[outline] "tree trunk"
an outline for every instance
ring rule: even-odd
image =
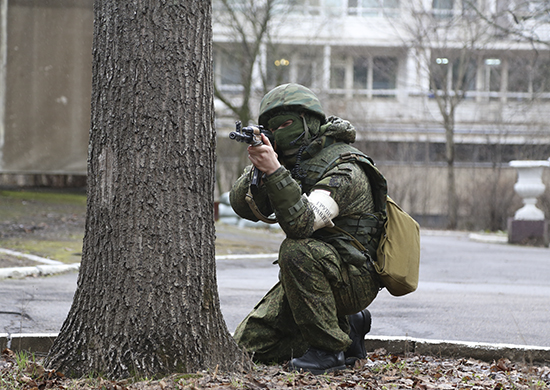
[[[213,209],[215,132],[213,128],[213,96],[211,54],[211,1],[96,0],[93,54],[92,118],[88,162],[88,198],[86,228],[78,286],[70,312],[48,356],[46,364],[70,376],[79,376],[97,373],[113,378],[132,376],[153,376],[175,372],[194,372],[205,369],[234,370],[249,366],[249,361],[236,345],[229,333],[221,315],[215,270],[214,223]]]
[[[447,170],[447,174],[448,206],[448,215],[447,228],[453,230],[457,228],[458,222],[458,215],[457,211],[458,207],[458,203],[456,189],[456,181],[455,176],[454,163],[448,162]]]
[[[448,209],[448,215],[447,228],[453,230],[457,228],[458,222],[458,203],[456,187],[455,171],[454,167],[455,157],[454,128],[454,108],[450,108],[448,115],[444,115],[444,124],[446,136],[446,151],[447,173]]]

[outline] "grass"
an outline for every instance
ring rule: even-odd
[[[82,193],[48,190],[26,190],[16,191],[0,190],[0,221],[23,221],[29,218],[43,218],[49,214],[63,213],[69,215],[86,211],[86,195]]]
[[[0,388],[5,389],[21,389],[26,381],[30,381],[32,376],[38,375],[35,355],[26,351],[14,352],[10,351],[10,359],[13,363],[12,364],[13,370],[2,370],[0,377]]]
[[[28,254],[32,254],[60,261],[64,263],[75,263],[80,261],[84,234],[84,218],[86,210],[86,195],[82,192],[59,190],[0,190],[0,247],[6,248]]]
[[[79,206],[86,206],[86,195],[78,192],[68,192],[65,190],[61,191],[49,190],[35,190],[31,191],[21,190],[16,191],[12,190],[0,190],[0,200],[25,202],[46,203],[57,204],[61,203],[66,204],[71,204]]]
[[[66,264],[78,263],[81,260],[82,244],[84,234],[83,233],[79,235],[71,235],[69,240],[52,241],[48,240],[32,240],[12,239],[0,240],[0,247],[4,248],[8,248],[12,250],[27,254],[33,254],[42,257],[59,261]]]
[[[67,217],[76,214],[86,213],[86,195],[82,193],[50,190],[28,190],[14,191],[0,190],[0,222],[9,221],[13,223],[26,222],[34,220],[43,220],[49,217],[63,216]]]

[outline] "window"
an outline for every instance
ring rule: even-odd
[[[373,82],[372,89],[395,89],[397,76],[398,64],[397,58],[393,57],[375,57],[373,60]]]
[[[458,89],[465,91],[474,91],[476,88],[476,82],[477,64],[475,60],[470,58],[467,62],[462,62],[456,59],[453,64],[453,88]]]
[[[269,53],[267,59],[267,76],[268,84],[272,86],[290,82],[301,84],[308,87],[315,87],[320,77],[320,72],[322,60],[320,48],[298,47],[287,47]]]
[[[315,81],[316,81],[317,69],[316,63],[311,61],[305,61],[299,58],[296,63],[296,73],[297,73],[295,82],[299,84],[303,85],[307,87],[312,87]]]
[[[347,15],[366,16],[376,16],[391,15],[395,14],[400,5],[400,0],[348,0],[347,5]]]
[[[441,19],[448,18],[452,17],[453,13],[453,0],[433,0],[432,6],[433,10],[433,14],[435,18],[439,18]]]
[[[356,89],[382,90],[395,89],[397,76],[398,62],[397,58],[393,57],[357,57],[354,59],[353,74],[353,88]]]
[[[360,7],[359,6],[360,0],[348,0],[347,11],[349,15],[358,15]]]
[[[296,13],[304,15],[319,16],[319,15],[326,16],[339,16],[342,14],[343,4],[343,0],[284,0],[288,3],[288,8],[284,8],[293,13]]]
[[[488,58],[484,60],[485,70],[485,78],[484,83],[485,87],[485,91],[494,92],[498,92],[501,90],[502,72],[501,60],[498,58]]]
[[[221,86],[240,85],[242,84],[242,77],[241,73],[242,65],[240,56],[234,52],[231,52],[225,49],[216,49],[214,59],[214,67],[218,81]]]
[[[344,0],[323,0],[325,12],[325,16],[340,16],[342,15],[343,3]]]
[[[396,89],[397,82],[398,62],[397,57],[387,56],[373,56],[367,54],[363,55],[349,56],[332,61],[331,68],[331,88],[336,89],[353,89],[363,94],[366,90],[370,94],[374,90],[383,90]]]
[[[550,61],[547,57],[546,59],[540,59],[534,63],[533,68],[532,82],[533,84],[533,92],[538,93],[546,93],[550,92]]]
[[[368,89],[368,80],[369,58],[367,57],[358,57],[354,59],[353,72],[353,89]]]
[[[550,62],[548,58],[539,57],[535,60],[529,59],[524,56],[518,55],[508,60],[509,64],[508,69],[508,92],[533,93],[546,93],[550,92]]]
[[[532,84],[533,72],[531,65],[529,60],[528,60],[519,56],[508,60],[508,92],[519,92],[528,93]]]
[[[431,89],[436,90],[446,90],[450,89],[448,81],[449,75],[449,71],[452,64],[446,56],[443,55],[434,59],[430,67],[430,71]]]
[[[475,90],[476,86],[476,72],[477,66],[474,59],[457,59],[459,54],[448,55],[443,53],[438,53],[432,60],[432,64],[430,68],[431,88],[435,90],[441,90],[449,92],[453,91],[464,91]]]
[[[345,83],[346,67],[344,63],[340,62],[332,62],[331,66],[330,79],[330,89],[345,89]]]
[[[322,10],[321,4],[321,0],[289,0],[288,2],[290,7],[290,11],[296,13],[315,16],[320,15]]]

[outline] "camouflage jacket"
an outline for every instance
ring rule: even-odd
[[[372,166],[380,176],[374,182],[377,186],[374,198],[371,186],[372,179],[371,170],[367,162],[360,162],[355,159],[344,160],[339,157],[343,154],[363,154],[349,144],[355,140],[355,130],[351,124],[338,118],[330,117],[327,125],[323,126],[322,135],[318,137],[305,149],[298,167],[290,171],[282,167],[272,174],[263,178],[263,183],[254,197],[255,203],[265,216],[275,213],[281,227],[289,238],[303,238],[314,237],[333,244],[343,256],[353,263],[364,262],[364,257],[351,247],[350,238],[341,232],[327,227],[314,231],[313,227],[315,215],[306,195],[317,189],[328,190],[340,209],[338,215],[332,220],[335,225],[351,234],[369,249],[370,255],[374,258],[385,216],[385,204],[375,204],[375,199],[385,199],[386,192],[385,178]],[[245,200],[250,181],[251,166],[246,168],[244,173],[235,183],[230,194],[231,205],[237,214],[243,218],[258,221]]]

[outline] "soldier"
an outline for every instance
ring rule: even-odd
[[[263,174],[261,185],[250,192],[251,166],[235,183],[230,194],[231,206],[240,217],[256,221],[274,213],[286,236],[280,247],[278,263],[280,269],[279,281],[238,326],[234,336],[238,344],[252,354],[254,359],[266,363],[290,360],[290,368],[319,374],[341,369],[366,355],[363,336],[370,331],[371,317],[366,307],[373,301],[382,285],[372,265],[385,219],[386,181],[363,153],[348,144],[355,142],[356,131],[349,122],[335,117],[326,118],[320,102],[312,90],[297,84],[284,84],[270,91],[261,101],[259,124],[273,132],[274,144],[262,133],[263,145],[248,147],[249,159]],[[353,246],[353,235],[368,251],[361,252]]]

